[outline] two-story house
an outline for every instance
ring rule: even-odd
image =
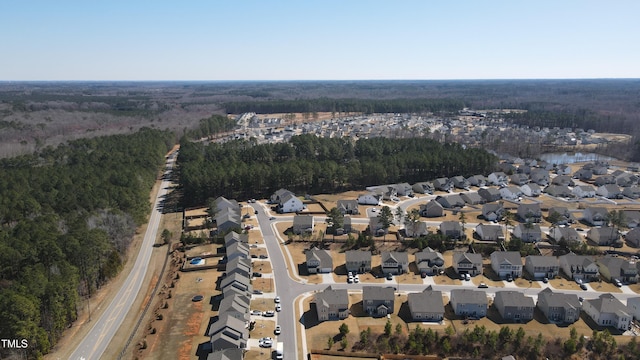
[[[481,275],[483,271],[482,262],[482,255],[473,253],[461,252],[454,252],[453,257],[453,268],[457,274],[468,274],[471,276]]]
[[[436,275],[444,271],[445,267],[445,263],[443,255],[439,252],[435,251],[428,247],[415,254],[415,262],[419,273],[422,274],[431,276]]]
[[[355,273],[365,273],[371,271],[371,264],[372,256],[370,251],[356,250],[350,250],[345,252],[346,267],[347,271]]]
[[[597,263],[599,267],[599,271],[603,278],[611,282],[618,281],[622,283],[636,283],[638,280],[638,270],[635,261],[631,261],[620,257],[616,257],[607,255],[598,260]]]
[[[526,322],[533,319],[535,306],[533,298],[525,296],[523,293],[516,291],[499,291],[495,293],[494,304],[495,308],[497,309],[503,320],[517,322]]]
[[[599,269],[592,256],[577,255],[571,251],[570,253],[560,256],[559,257],[560,267],[565,275],[572,280],[580,280],[584,282],[597,281],[599,278]]]
[[[394,302],[395,296],[393,287],[367,286],[363,286],[362,299],[363,297],[363,310],[371,316],[385,316],[394,312]]]
[[[408,254],[405,252],[391,252],[385,251],[381,253],[381,269],[384,274],[401,274],[407,272],[408,268]]]
[[[553,256],[531,255],[525,256],[525,269],[534,279],[541,280],[544,278],[552,279],[559,275],[559,261],[557,257]]]
[[[471,289],[453,289],[451,292],[450,303],[456,316],[475,318],[481,318],[486,316],[488,304],[487,294],[483,291]]]
[[[314,248],[306,251],[306,266],[309,274],[326,273],[332,272],[333,268],[333,263],[331,255],[328,250]]]
[[[442,295],[442,292],[433,290],[431,285],[421,292],[417,293],[410,293],[408,296],[408,304],[411,316],[414,321],[434,321],[438,322],[442,320],[444,316],[444,307]]]
[[[579,318],[581,309],[581,304],[576,294],[568,294],[557,292],[553,292],[551,288],[547,288],[538,293],[538,299],[537,306],[550,322],[569,324],[576,322]]]
[[[349,314],[349,297],[346,289],[334,289],[330,286],[323,291],[316,293],[315,298],[316,311],[319,321],[335,320],[339,320],[347,318]]]
[[[597,299],[584,299],[582,308],[587,315],[592,318],[595,323],[599,326],[612,327],[622,330],[629,330],[633,316],[630,310],[619,300],[613,295],[609,293],[600,295]]]
[[[495,251],[490,255],[491,261],[491,267],[495,272],[501,279],[505,279],[509,276],[517,278],[522,276],[522,270],[523,266],[521,257],[519,251]]]

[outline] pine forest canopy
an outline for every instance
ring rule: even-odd
[[[46,148],[36,154],[0,160],[0,339],[28,339],[28,358],[37,358],[47,353],[59,338],[65,328],[76,319],[79,297],[89,295],[119,271],[122,257],[133,235],[136,225],[144,221],[149,211],[149,193],[174,137],[170,132],[145,128],[134,134],[92,138],[73,141],[55,148]],[[5,355],[0,348],[0,358]]]
[[[253,140],[236,140],[224,143],[211,143],[207,145],[196,143],[183,139],[178,160],[186,205],[203,204],[207,198],[221,196],[237,198],[267,197],[281,187],[297,193],[329,193],[363,189],[367,186],[401,182],[412,183],[429,180],[444,176],[487,174],[493,170],[497,162],[496,157],[481,149],[464,147],[455,143],[439,143],[433,140],[422,138],[396,139],[378,138],[354,140],[347,138],[320,138],[313,135],[293,136],[288,143],[258,144]]]

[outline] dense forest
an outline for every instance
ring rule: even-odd
[[[286,188],[295,193],[331,193],[354,189],[363,189],[367,186],[403,182],[412,183],[429,180],[444,176],[486,174],[492,171],[496,162],[495,157],[480,149],[466,149],[459,144],[451,143],[441,144],[433,140],[421,138],[399,139],[374,138],[355,141],[345,138],[319,138],[313,135],[294,136],[289,143],[263,144],[259,145],[252,141],[238,140],[225,143],[213,143],[206,145],[185,140],[181,142],[181,150],[178,158],[185,201],[187,205],[203,204],[207,198],[221,196],[233,198],[267,197],[280,188]]]
[[[149,192],[174,137],[173,133],[145,128],[133,134],[78,140],[53,148],[46,148],[35,154],[0,160],[0,339],[24,339],[28,340],[27,358],[37,358],[47,353],[59,338],[63,330],[76,319],[81,297],[89,296],[119,271],[123,257],[137,225],[144,221],[149,211]],[[4,356],[6,350],[0,349],[0,357]]]

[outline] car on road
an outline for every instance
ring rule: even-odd
[[[488,285],[483,282],[481,282],[478,286],[478,288],[488,288]]]
[[[276,303],[280,303],[280,299],[281,300],[279,296],[277,296],[274,298],[274,302]]]
[[[258,210],[255,210],[254,213],[256,216],[258,214]]]
[[[276,220],[276,218],[272,216],[273,217],[269,217],[269,220]]]
[[[256,316],[262,315],[262,311],[258,310],[251,310],[250,314],[253,315],[258,315]]]
[[[274,317],[275,315],[275,311],[271,310],[267,310],[269,311],[265,311],[261,314],[265,317]]]
[[[195,295],[194,297],[193,295],[192,301],[194,302],[198,302],[203,300],[204,298],[204,296],[202,295]]]
[[[276,304],[275,309],[278,313],[279,312],[281,311],[281,304]]]
[[[274,330],[274,334],[277,335],[279,335],[281,332],[281,327],[280,325],[276,325]]]

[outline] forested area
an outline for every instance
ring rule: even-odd
[[[522,113],[516,113],[504,114],[505,119],[514,123],[521,125],[526,125],[532,127],[547,127],[551,128],[555,127],[564,128],[580,128],[586,131],[592,129],[598,132],[607,132],[631,134],[635,133],[635,127],[636,119],[632,119],[625,116],[617,115],[603,115],[587,109],[563,110],[548,110],[524,105],[519,107],[529,111]]]
[[[234,129],[236,125],[236,121],[232,120],[225,116],[217,115],[212,115],[211,117],[203,119],[199,121],[198,127],[192,130],[188,131],[188,136],[193,139],[198,139],[223,132],[230,131]]]
[[[221,196],[238,199],[270,196],[276,189],[285,188],[298,194],[331,193],[355,189],[363,189],[367,186],[401,182],[412,183],[429,180],[444,176],[486,174],[492,171],[496,163],[496,158],[483,150],[463,147],[455,143],[439,143],[433,140],[421,138],[399,139],[380,138],[353,140],[346,138],[319,138],[313,135],[294,136],[289,143],[257,144],[253,141],[237,140],[225,143],[213,143],[206,145],[183,140],[178,160],[186,205],[203,204],[207,198]]]
[[[464,106],[464,102],[458,99],[435,99],[431,98],[407,99],[339,99],[322,97],[324,98],[291,100],[247,101],[227,102],[222,105],[229,114],[237,114],[246,112],[267,113],[307,113],[318,112],[363,113],[367,114],[376,113],[403,113],[450,112],[461,110]]]
[[[81,298],[90,295],[119,271],[123,257],[137,225],[144,221],[149,211],[149,193],[161,165],[174,137],[173,133],[145,128],[132,135],[120,135],[78,140],[53,148],[47,148],[35,154],[0,160],[0,339],[26,339],[29,345],[26,351],[28,358],[37,358],[48,352],[68,325],[76,319]],[[0,358],[8,350],[0,348]]]

